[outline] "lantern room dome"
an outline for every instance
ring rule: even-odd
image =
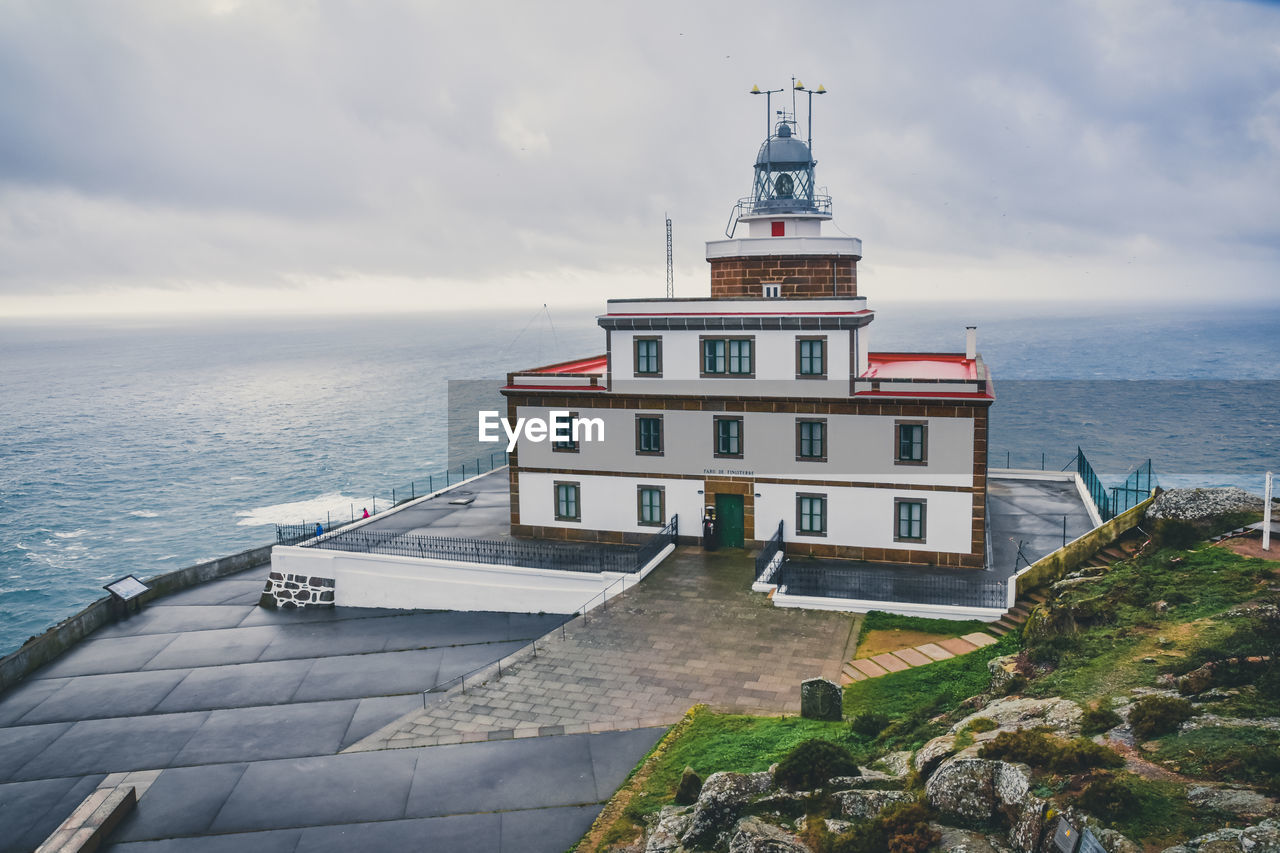
[[[808,168],[812,163],[811,151],[806,144],[792,135],[790,125],[785,122],[779,125],[776,135],[765,141],[761,147],[755,165],[776,170],[791,170]]]

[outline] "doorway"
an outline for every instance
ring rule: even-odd
[[[719,543],[721,547],[734,548],[741,548],[744,544],[744,496],[731,494],[715,494],[716,517],[719,533]]]

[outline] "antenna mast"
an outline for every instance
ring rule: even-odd
[[[665,219],[666,229],[666,296],[669,300],[674,297],[673,278],[673,259],[672,236],[672,221],[669,216]]]

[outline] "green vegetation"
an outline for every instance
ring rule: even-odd
[[[1107,704],[1101,704],[1095,708],[1086,708],[1082,720],[1082,730],[1085,735],[1099,734],[1121,724],[1124,720]]]
[[[1128,718],[1135,737],[1138,741],[1145,741],[1157,736],[1168,734],[1177,730],[1179,726],[1193,715],[1193,710],[1189,702],[1183,699],[1161,696],[1148,696],[1139,700],[1129,712]]]
[[[1127,772],[1117,772],[1094,778],[1076,798],[1076,804],[1085,811],[1098,817],[1129,838],[1147,843],[1149,849],[1160,849],[1170,844],[1211,831],[1223,825],[1222,816],[1202,812],[1187,802],[1183,786],[1173,782],[1146,779]]]
[[[895,853],[923,853],[940,840],[941,836],[927,824],[932,817],[927,808],[918,803],[904,803],[889,807],[879,816],[873,820],[865,822],[832,840],[829,847],[815,847],[815,853],[884,853],[889,850]]]
[[[844,691],[845,715],[852,718],[866,711],[887,714],[894,722],[881,733],[878,744],[881,753],[897,749],[912,749],[944,731],[946,727],[929,721],[936,716],[955,710],[964,700],[985,690],[991,678],[986,664],[991,658],[1018,651],[1018,639],[1010,633],[995,644],[958,657],[848,685]]]
[[[860,771],[854,758],[847,748],[822,739],[812,739],[803,742],[788,753],[779,763],[773,775],[774,784],[789,790],[808,790],[824,787],[835,776],[859,776]]]
[[[849,726],[853,732],[867,738],[874,738],[890,725],[891,721],[888,715],[874,711],[867,711],[854,716]]]
[[[979,752],[980,757],[1000,759],[1027,764],[1032,767],[1046,769],[1059,774],[1072,774],[1094,768],[1112,768],[1124,766],[1124,760],[1118,753],[1086,738],[1077,738],[1068,741],[1054,737],[1034,728],[1002,732],[983,746]]]
[[[869,631],[884,630],[901,630],[948,636],[958,636],[977,631],[984,631],[987,625],[979,620],[959,621],[944,619],[933,619],[905,616],[879,611],[872,611],[865,614],[859,637],[860,644]]]
[[[1210,781],[1232,779],[1257,785],[1273,796],[1280,796],[1280,732],[1255,728],[1229,727],[1207,727],[1161,739],[1153,759],[1183,775]]]

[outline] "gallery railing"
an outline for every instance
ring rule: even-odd
[[[887,570],[805,564],[784,562],[774,575],[780,593],[790,595],[989,608],[1004,610],[1007,606],[1007,584],[1001,581],[916,573],[909,570]]]

